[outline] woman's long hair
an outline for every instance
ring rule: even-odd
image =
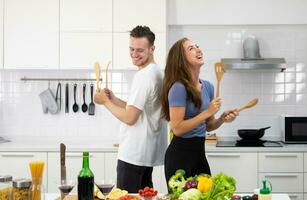
[[[200,108],[202,103],[200,96],[200,92],[197,89],[192,83],[192,79],[187,63],[183,46],[184,42],[188,41],[188,38],[182,38],[175,43],[171,48],[168,54],[167,59],[163,83],[162,94],[161,98],[162,110],[162,117],[169,121],[170,119],[169,107],[168,96],[169,91],[173,84],[178,81],[184,85],[187,91],[187,98],[192,100],[197,108]]]

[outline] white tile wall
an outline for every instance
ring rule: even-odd
[[[307,116],[307,81],[306,77],[307,67],[307,25],[289,25],[285,26],[269,25],[267,26],[170,26],[168,42],[169,47],[177,40],[183,37],[187,37],[199,44],[203,51],[205,56],[205,64],[202,69],[201,73],[201,77],[208,80],[216,86],[216,82],[213,65],[215,62],[219,61],[221,57],[231,57],[238,58],[243,57],[242,41],[247,35],[252,34],[258,38],[260,47],[260,53],[262,57],[285,57],[287,64],[287,69],[285,73],[275,72],[256,72],[228,71],[225,73],[221,83],[222,106],[222,110],[238,107],[245,104],[254,97],[258,97],[260,101],[255,108],[242,112],[236,121],[230,124],[223,125],[222,127],[215,131],[219,136],[226,137],[236,137],[236,130],[240,128],[259,128],[267,126],[273,127],[267,131],[265,136],[272,138],[279,138],[281,130],[279,118],[280,115],[300,115]]]
[[[0,83],[0,135],[10,139],[29,137],[61,139],[74,139],[79,140],[89,136],[100,139],[105,142],[117,142],[118,128],[119,122],[102,106],[96,105],[95,116],[90,116],[80,110],[83,103],[82,94],[82,86],[84,82],[76,82],[78,84],[77,97],[77,102],[79,106],[79,110],[76,114],[72,111],[73,99],[73,85],[75,82],[68,82],[70,85],[70,112],[66,114],[64,108],[65,86],[66,81],[62,81],[62,109],[60,113],[55,115],[47,114],[43,114],[39,93],[48,88],[48,82],[34,81],[30,81],[24,82],[19,79],[25,76],[35,78],[95,78],[95,74],[91,71],[81,70],[72,71],[72,70],[55,71],[47,70],[2,70],[0,73],[1,82]],[[123,98],[127,98],[127,94],[130,87],[131,79],[135,71],[117,71],[111,73],[109,79],[110,83],[109,86],[118,97]],[[88,105],[90,101],[90,86],[91,82],[87,82],[87,90],[86,101]],[[55,92],[58,81],[50,82],[50,88]],[[103,72],[101,75],[104,79],[105,75]],[[102,86],[106,84],[103,81]]]

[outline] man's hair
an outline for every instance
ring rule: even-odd
[[[139,38],[146,37],[150,44],[153,45],[154,45],[155,38],[155,34],[151,31],[149,27],[145,26],[141,26],[139,25],[137,26],[130,31],[130,37]]]

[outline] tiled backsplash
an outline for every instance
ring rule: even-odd
[[[215,131],[219,136],[230,137],[236,136],[236,130],[244,128],[260,128],[268,126],[273,127],[267,130],[265,136],[272,138],[280,138],[281,134],[280,115],[296,115],[307,116],[307,79],[306,75],[307,69],[307,25],[295,26],[278,26],[272,25],[270,26],[171,26],[169,36],[169,46],[173,44],[176,40],[182,37],[188,37],[199,45],[203,51],[205,58],[205,64],[202,68],[201,77],[216,85],[215,75],[213,66],[215,62],[219,61],[222,57],[227,58],[231,57],[235,58],[239,58],[243,57],[243,39],[248,35],[254,35],[258,38],[261,56],[265,58],[272,57],[285,57],[287,64],[287,70],[283,73],[279,72],[235,71],[228,71],[224,74],[221,83],[222,110],[238,107],[246,103],[253,98],[258,97],[260,101],[256,107],[242,112],[235,122],[224,125]],[[221,115],[221,112],[216,115]]]
[[[240,128],[259,128],[267,126],[273,126],[266,133],[266,137],[275,138],[280,138],[280,115],[307,115],[307,83],[306,79],[307,65],[307,26],[270,26],[171,26],[169,31],[168,46],[172,45],[176,40],[184,36],[188,37],[197,42],[204,51],[205,63],[201,72],[201,77],[209,81],[215,85],[215,74],[212,65],[222,57],[242,57],[242,41],[246,35],[253,34],[259,39],[261,57],[285,57],[287,64],[287,69],[285,73],[275,72],[258,72],[226,71],[221,83],[222,110],[239,107],[257,96],[260,101],[255,108],[243,111],[235,122],[224,125],[215,131],[219,136],[228,137],[236,137],[236,130]],[[39,93],[48,88],[48,82],[20,81],[21,77],[44,78],[52,77],[69,78],[95,78],[93,71],[81,70],[64,70],[60,71],[44,70],[0,70],[0,135],[10,139],[35,136],[35,137],[64,139],[71,138],[78,139],[88,137],[99,138],[104,141],[117,141],[119,122],[102,106],[96,106],[96,116],[90,116],[80,111],[74,114],[71,109],[73,102],[73,86],[74,82],[70,82],[70,111],[67,115],[64,111],[64,100],[62,104],[62,110],[59,115],[43,114]],[[120,97],[126,100],[134,71],[113,71],[110,75],[110,88]],[[83,82],[78,82],[77,104],[82,105],[82,88]],[[88,81],[86,101],[88,105],[90,101],[90,90]],[[50,82],[50,88],[55,90],[58,82]],[[64,96],[64,86],[66,82],[62,82],[62,99]]]

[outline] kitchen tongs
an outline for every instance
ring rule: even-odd
[[[216,97],[219,97],[220,95],[220,82],[222,78],[225,71],[225,64],[222,62],[216,62],[214,68],[215,66],[215,71],[217,80],[216,93]]]

